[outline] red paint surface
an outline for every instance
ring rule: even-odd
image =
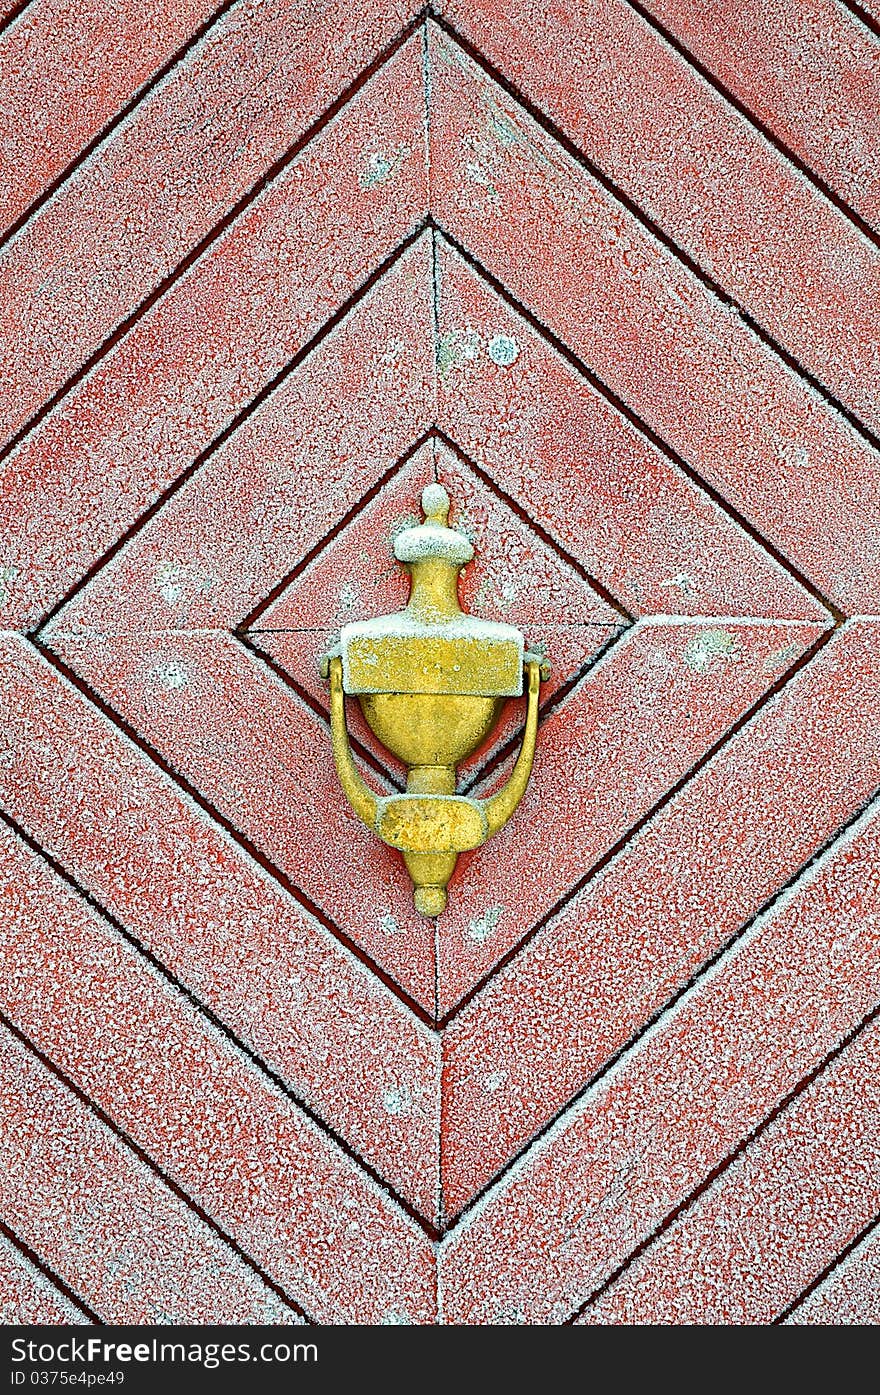
[[[25,647],[7,640],[4,647],[2,805],[68,872],[190,991],[291,1086],[292,1090],[415,1201],[431,1212],[435,1206],[436,1172],[432,1146],[436,1047],[407,1011],[247,855],[82,698]],[[406,1114],[391,1114],[383,1098],[402,1089],[413,1102]],[[393,945],[403,936],[382,932],[377,914],[376,932]],[[434,940],[423,932],[428,956]]]
[[[709,289],[581,166],[537,126],[448,39],[434,38],[431,192],[438,219],[658,434],[822,588],[842,605],[866,611],[878,606],[878,573],[872,539],[880,521],[879,456]],[[859,360],[866,391],[873,392],[872,347]],[[640,47],[639,81],[644,84],[643,53]]]
[[[878,626],[852,628],[832,644],[720,752],[549,925],[448,1027],[444,1039],[445,1077],[443,1139],[445,1204],[454,1215],[540,1127],[546,1125],[708,961],[880,786],[879,698],[864,699],[880,662]],[[821,766],[812,754],[821,747],[833,753]]]
[[[356,16],[347,4],[324,5],[319,15],[312,7],[244,0],[233,8],[89,161],[85,162],[7,248],[0,263],[0,328],[5,348],[2,364],[8,393],[0,424],[4,436],[13,434],[211,230],[304,133],[326,107],[393,38],[408,17],[408,4],[384,4]],[[409,104],[405,82],[381,102],[392,126]],[[372,106],[368,129],[361,129],[359,154],[365,167],[376,147]],[[307,222],[319,212],[315,193],[295,202]],[[356,197],[358,168],[346,162],[344,177],[348,198]],[[321,184],[325,197],[333,197],[326,174]],[[286,183],[297,176],[289,166]]]
[[[717,5],[708,10],[674,0],[650,0],[647,9],[667,30],[796,155],[875,228],[880,224],[880,180],[874,155],[880,145],[880,71],[876,41],[852,12],[830,0],[790,0],[782,6],[758,0]]]
[[[184,0],[146,9],[129,5],[112,8],[97,3],[72,5],[65,0],[36,0],[0,40],[0,91],[3,103],[5,136],[0,169],[0,226],[12,225],[44,191],[56,181],[83,150],[210,17],[215,7],[207,0]],[[20,149],[28,150],[27,164],[13,158]]]
[[[9,1013],[30,1039],[130,1137],[232,1237],[246,1248],[313,1317],[325,1321],[376,1320],[406,1304],[416,1304],[415,1317],[430,1316],[433,1298],[431,1251],[421,1230],[282,1093],[177,995],[169,996],[137,952],[109,932],[66,890],[66,914],[54,926],[26,913],[12,924],[19,936],[18,971],[7,990]],[[199,1302],[193,1320],[205,1321],[220,1294],[202,1292],[195,1273],[187,1280]],[[72,1156],[66,1172],[87,1186],[89,1173]],[[16,1157],[15,1166],[38,1168],[35,1157]],[[73,1217],[81,1206],[72,1195],[63,1202]],[[265,1297],[273,1313],[282,1308],[270,1290]],[[19,1181],[22,1209],[27,1209],[27,1192]],[[372,1264],[374,1251],[383,1253],[383,1266]],[[43,1226],[57,1224],[48,1207]],[[11,1162],[7,1191],[16,1185]],[[159,1265],[169,1267],[173,1249]]]
[[[570,1316],[745,1137],[874,1007],[880,994],[874,879],[865,880],[873,850],[869,841],[833,854],[752,928],[723,961],[699,982],[647,1036],[535,1146],[445,1243],[440,1264],[442,1302],[448,1321],[494,1323],[500,1314],[521,1311],[525,1322],[560,1322]],[[855,903],[838,868],[855,862]],[[736,1283],[728,1291],[729,1302],[735,1302]]]
[[[534,771],[518,817],[481,850],[461,856],[452,886],[456,890],[441,924],[439,973],[441,1011],[450,1011],[536,923],[541,922],[588,872],[661,799],[760,697],[791,660],[779,657],[792,647],[798,653],[816,637],[816,628],[782,624],[722,626],[660,621],[644,623],[619,642],[544,722]],[[727,657],[706,657],[704,672],[691,666],[701,662],[710,636],[723,634],[731,647]],[[539,858],[530,839],[522,837],[523,826],[534,828],[541,841]],[[492,865],[491,894],[480,867]]]
[[[29,1324],[84,1324],[89,1322],[82,1310],[73,1303],[28,1260],[22,1251],[4,1237],[0,1236],[0,1318],[5,1326]]]
[[[0,37],[10,218],[73,161],[76,167],[0,254],[0,360],[6,366],[5,437],[40,416],[0,462],[0,677],[1,1010],[7,1017],[0,1207],[0,1313],[11,1320],[87,1321],[63,1289],[105,1321],[241,1321],[550,1323],[596,1321],[852,1323],[877,1320],[875,816],[880,777],[879,454],[856,420],[876,426],[878,245],[833,200],[875,217],[876,37],[850,10],[827,3],[705,11],[647,0],[679,49],[623,0],[551,7],[446,0],[443,13],[474,51],[432,21],[385,58],[411,9],[237,1],[88,156],[78,154],[201,23],[194,7],[114,18],[34,0]],[[533,781],[517,816],[484,850],[462,857],[437,925],[416,917],[402,859],[367,834],[344,804],[332,766],[320,656],[345,622],[400,608],[407,592],[392,540],[436,476],[478,551],[460,586],[473,613],[514,623],[550,653]],[[460,772],[461,789],[489,793],[505,777],[523,725],[522,699]],[[403,779],[349,702],[349,721],[365,776],[379,792]]]
[[[863,1241],[843,1259],[794,1311],[786,1320],[791,1325],[877,1325],[880,1320],[880,1235],[875,1224]]]
[[[878,350],[875,330],[880,282],[880,247],[869,241],[779,153],[680,58],[625,0],[589,0],[537,12],[527,0],[490,0],[474,7],[463,0],[447,0],[444,13],[516,84],[651,221],[870,427],[880,426],[880,403],[875,378]],[[648,272],[636,240],[628,247],[626,234],[605,255],[625,266],[636,283]],[[469,143],[487,171],[500,144],[484,126]],[[835,123],[833,114],[823,110],[818,125],[828,142]],[[550,157],[558,179],[569,161]],[[485,191],[493,185],[504,202],[503,184],[494,183],[494,167]],[[780,37],[786,23],[773,25]]]
[[[880,1030],[875,1024],[804,1092],[656,1244],[650,1261],[635,1261],[623,1279],[587,1310],[582,1321],[593,1323],[764,1324],[774,1321],[875,1216],[880,1202],[877,1161],[880,1138],[877,1083],[880,1078]],[[823,1305],[817,1297],[807,1310],[833,1321],[833,1301],[829,1293]],[[861,1304],[860,1321],[870,1321],[870,1310]],[[845,1288],[836,1302],[846,1311]],[[859,1257],[867,1272],[870,1256]]]
[[[245,617],[360,500],[429,423],[428,245],[423,241],[397,261],[386,276],[298,367],[294,368],[238,430],[209,455],[205,462],[60,614],[49,630],[115,632],[238,627]]]
[[[439,374],[438,411],[444,428],[478,464],[634,614],[728,615],[813,619],[824,612],[737,523],[620,412],[441,240],[439,244],[439,335],[451,363]],[[501,367],[492,364],[487,349],[497,335],[505,335],[518,346],[515,363]]]
[[[96,367],[24,441],[4,465],[4,499],[15,529],[9,552],[8,623],[35,625],[45,612],[212,442],[339,308],[414,225],[424,199],[420,92],[412,87],[419,51],[415,40],[340,113]],[[373,154],[385,148],[407,152],[387,177],[392,189],[363,186]],[[9,269],[11,291],[0,300],[11,326],[29,314],[17,301],[23,293],[17,273]],[[6,341],[29,382],[35,374],[17,334]],[[349,210],[347,220],[338,223],[333,214],[340,203]],[[322,444],[322,466],[330,453],[329,440]],[[375,107],[386,113],[377,129]],[[404,371],[389,361],[388,374]],[[38,256],[33,275],[43,274]]]
[[[43,1254],[69,1286],[111,1323],[220,1321],[239,1322],[296,1322],[296,1314],[155,1174],[12,1035],[0,1027],[0,1074],[7,1117],[15,1121],[3,1138],[0,1192],[5,1216],[27,1245]]]

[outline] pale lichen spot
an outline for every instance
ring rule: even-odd
[[[485,943],[491,936],[497,927],[503,912],[503,908],[498,906],[488,908],[483,915],[470,921],[467,932],[470,939],[479,944]]]
[[[150,676],[156,684],[168,690],[179,690],[186,687],[189,682],[189,675],[185,666],[176,661],[166,661],[153,667],[150,672]]]
[[[489,1073],[483,1078],[483,1090],[487,1093],[495,1093],[503,1086],[508,1077],[506,1071],[501,1070]]]
[[[158,564],[154,578],[154,586],[169,606],[175,606],[181,599],[187,590],[192,594],[208,595],[214,587],[214,578],[199,573],[198,569],[168,560],[163,560]]]
[[[344,612],[349,612],[355,609],[358,604],[360,597],[358,588],[352,583],[347,582],[340,588],[339,597],[339,609]]]
[[[400,933],[400,927],[394,915],[387,911],[380,917],[379,924],[381,931],[387,935],[395,935]]]
[[[381,1325],[415,1325],[411,1315],[404,1310],[398,1311],[390,1311],[384,1314],[381,1320]]]
[[[436,360],[438,373],[443,380],[451,370],[475,359],[480,346],[480,337],[472,328],[453,329],[438,338],[436,349]]]
[[[661,587],[673,587],[680,591],[683,595],[690,597],[695,596],[697,588],[694,579],[687,573],[682,572],[665,579],[659,583]]]
[[[390,1114],[396,1116],[404,1116],[409,1114],[412,1106],[412,1098],[408,1089],[404,1086],[394,1087],[384,1092],[382,1099],[384,1109]]]
[[[381,358],[381,362],[393,366],[397,364],[404,354],[406,349],[406,345],[402,340],[395,338],[390,338],[386,343]]]
[[[161,561],[157,568],[154,581],[155,587],[167,604],[174,605],[179,599],[182,592],[185,578],[185,571],[183,567],[176,563],[168,561]]]
[[[797,442],[787,442],[778,446],[777,453],[779,459],[786,464],[800,470],[811,467],[811,457],[805,446]]]
[[[381,151],[375,151],[368,157],[365,168],[359,173],[359,183],[364,189],[371,190],[385,183],[393,176],[408,152],[407,147],[401,144],[391,155]]]
[[[493,336],[489,341],[487,348],[488,355],[492,362],[501,367],[510,367],[519,357],[520,350],[517,340],[511,336],[500,333]]]
[[[503,611],[508,610],[515,603],[523,588],[518,581],[511,579],[504,581],[500,586],[496,586],[488,579],[484,579],[478,587],[475,598],[475,604],[483,606],[490,605]]]
[[[684,663],[695,673],[704,674],[741,659],[741,652],[735,638],[726,630],[719,628],[704,631],[689,642],[683,654]]]
[[[801,646],[794,644],[791,644],[773,652],[763,661],[762,668],[765,673],[771,673],[786,667],[797,659],[802,651]]]
[[[485,189],[491,200],[500,205],[500,195],[490,172],[481,161],[469,161],[465,168],[466,176],[469,181]]]
[[[19,574],[19,568],[12,565],[0,566],[0,604],[4,604],[9,600],[12,590],[13,584]]]

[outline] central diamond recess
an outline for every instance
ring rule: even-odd
[[[313,701],[328,709],[327,687],[318,674],[318,657],[335,643],[342,625],[402,610],[408,598],[409,576],[393,555],[394,535],[420,521],[417,504],[424,486],[436,479],[445,485],[454,502],[450,523],[468,537],[476,549],[476,559],[465,568],[460,583],[461,603],[469,614],[514,625],[524,632],[527,646],[545,644],[554,672],[544,691],[544,705],[571,682],[630,621],[630,617],[601,596],[596,588],[443,441],[433,438],[421,444],[355,517],[271,597],[254,611],[241,631],[253,646],[272,660]],[[462,780],[473,779],[495,752],[510,741],[518,724],[522,703],[512,703],[487,745],[461,766]],[[372,736],[355,703],[348,704],[352,733],[397,784],[406,772]]]

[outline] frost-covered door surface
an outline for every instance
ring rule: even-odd
[[[405,0],[169,1],[160,7],[36,0],[9,8],[0,38],[2,489],[0,1073],[0,1313],[5,1321],[421,1323],[880,1322],[880,889],[880,233],[880,13],[874,0],[570,0],[442,0],[428,17]],[[516,625],[551,654],[534,776],[518,815],[485,849],[462,856],[439,921],[416,916],[403,861],[360,826],[336,784],[318,659],[346,623],[400,607],[407,589],[391,545],[437,478],[478,551],[461,589],[472,614]],[[462,771],[461,788],[485,795],[505,779],[522,724],[515,701],[492,740]],[[353,710],[349,716],[366,779],[387,793],[403,778]]]

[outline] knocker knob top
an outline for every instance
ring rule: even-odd
[[[447,526],[450,507],[450,497],[444,486],[438,483],[431,483],[422,490],[421,501],[422,510],[425,516],[426,522],[443,526]]]
[[[395,540],[394,553],[398,561],[410,565],[428,561],[444,562],[459,569],[474,558],[474,550],[469,540],[461,533],[447,526],[451,499],[446,489],[440,483],[431,483],[422,490],[421,502],[426,522],[402,531]],[[457,613],[457,602],[453,608]]]

